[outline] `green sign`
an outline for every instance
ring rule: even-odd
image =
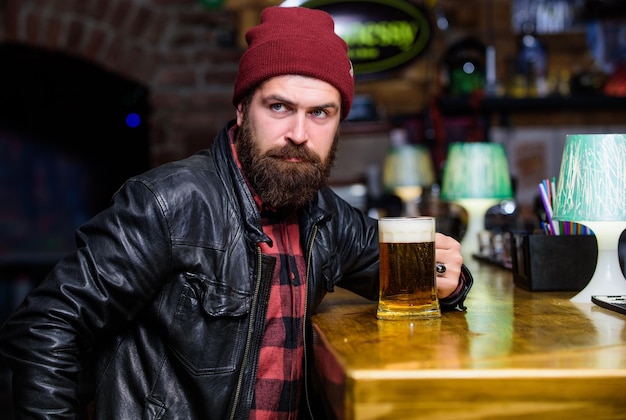
[[[221,8],[224,2],[224,0],[200,0],[200,3],[204,6],[210,9],[214,9]]]
[[[323,10],[329,13],[335,22],[335,32],[348,43],[350,57],[354,67],[355,75],[380,73],[403,66],[413,61],[425,51],[429,44],[432,36],[430,20],[425,9],[403,0],[311,0],[307,1],[287,0],[281,6],[299,6]]]

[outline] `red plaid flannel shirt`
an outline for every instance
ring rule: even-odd
[[[305,268],[305,260],[300,243],[299,228],[295,212],[285,218],[267,210],[262,212],[262,224],[264,232],[272,239],[273,247],[264,242],[259,244],[262,253],[274,257],[276,261],[266,319],[264,336],[262,342],[254,398],[249,419],[297,419],[301,394],[303,375],[303,361],[304,353],[302,337],[306,295]],[[236,162],[240,167],[233,141],[234,127],[230,132],[231,146]],[[263,206],[260,199],[256,194],[255,199],[261,210]]]
[[[304,352],[303,348],[302,325],[304,318],[306,292],[305,272],[305,261],[300,243],[297,219],[294,213],[286,219],[277,219],[265,214],[263,218],[263,230],[273,241],[272,249],[265,243],[260,244],[263,253],[275,257],[277,262],[274,273],[266,321],[265,332],[262,344],[254,399],[250,419],[288,419],[297,417],[303,376],[302,365]]]

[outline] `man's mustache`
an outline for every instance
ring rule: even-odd
[[[280,159],[296,159],[305,162],[310,163],[317,164],[321,163],[321,159],[314,153],[302,146],[297,146],[289,145],[284,147],[274,148],[269,150],[265,153],[266,157]]]

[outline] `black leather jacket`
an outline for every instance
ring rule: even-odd
[[[128,180],[115,194],[112,205],[77,230],[77,251],[60,261],[42,284],[34,290],[0,331],[0,351],[13,370],[13,388],[18,418],[77,418],[85,415],[85,402],[92,401],[87,410],[98,419],[247,419],[252,399],[274,260],[261,254],[258,243],[269,240],[262,230],[259,212],[229,149],[228,130],[230,122],[216,138],[209,149],[177,162],[169,163]],[[307,301],[305,326],[306,370],[310,376],[311,337],[310,317],[326,293],[339,285],[372,299],[378,298],[378,244],[376,223],[340,199],[329,189],[322,189],[315,200],[298,213],[307,266]],[[472,282],[455,302],[442,301],[443,307],[461,304]],[[309,385],[306,381],[303,411],[307,412]]]

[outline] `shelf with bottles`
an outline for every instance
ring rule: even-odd
[[[438,102],[441,111],[445,114],[465,114],[478,112],[487,113],[524,111],[539,111],[543,112],[552,110],[559,111],[567,110],[574,111],[591,111],[620,110],[626,109],[626,97],[609,96],[600,94],[592,95],[551,96],[541,97],[527,97],[521,98],[505,96],[484,97],[477,101],[475,97],[441,97]]]

